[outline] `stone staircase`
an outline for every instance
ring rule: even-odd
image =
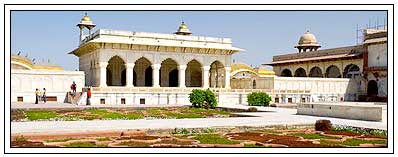
[[[82,92],[76,92],[76,94],[74,97],[71,92],[68,92],[66,98],[67,96],[66,103],[76,104],[77,105],[82,95]]]

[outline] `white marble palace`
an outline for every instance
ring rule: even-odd
[[[199,36],[192,36],[186,24],[182,23],[177,32],[173,34],[168,34],[124,31],[100,29],[93,33],[88,35],[83,34],[83,29],[87,27],[90,31],[95,25],[90,20],[89,16],[84,16],[81,22],[77,25],[80,29],[80,43],[79,47],[70,53],[79,57],[79,69],[85,72],[87,86],[100,87],[115,86],[138,87],[202,87],[206,88],[211,87],[217,87],[230,88],[231,55],[243,50],[232,46],[231,38],[218,38]]]
[[[214,91],[220,104],[247,104],[246,99],[247,94],[254,91],[262,91],[271,95],[273,103],[289,103],[335,101],[357,101],[361,94],[366,93],[386,98],[386,41],[385,37],[386,31],[367,31],[367,37],[363,44],[347,47],[319,50],[320,46],[313,35],[308,32],[303,35],[296,47],[300,52],[286,55],[274,56],[273,61],[266,64],[273,66],[273,71],[264,67],[253,68],[243,63],[234,63],[230,60],[233,54],[244,50],[233,46],[231,38],[218,38],[192,35],[186,24],[182,22],[177,31],[171,34],[126,31],[103,29],[93,30],[96,26],[86,14],[77,25],[80,30],[79,47],[68,53],[79,57],[79,72],[74,72],[52,67],[41,68],[37,65],[33,66],[29,60],[17,55],[12,58],[12,94],[12,102],[34,102],[34,88],[47,88],[47,97],[53,97],[56,102],[67,102],[71,101],[66,93],[70,90],[68,86],[75,80],[78,85],[78,91],[82,93],[78,100],[72,102],[84,105],[86,97],[85,92],[88,88],[92,89],[91,105],[103,104],[122,105],[147,104],[190,104],[188,96],[192,89],[199,88],[204,89],[209,88]],[[373,61],[376,55],[379,60]]]

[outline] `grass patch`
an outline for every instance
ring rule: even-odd
[[[132,120],[136,119],[140,119],[144,118],[144,115],[141,113],[129,113],[126,115],[126,119]]]
[[[17,136],[15,139],[16,142],[25,142],[28,140],[23,136]]]
[[[164,110],[159,108],[148,108],[150,109],[146,109],[145,112],[152,116],[157,116],[161,115]]]
[[[195,108],[183,108],[179,109],[179,110],[187,112],[195,113],[200,114],[213,114],[226,115],[230,115],[230,112],[225,111],[217,109],[211,109]]]
[[[317,134],[311,134],[299,133],[296,133],[292,134],[288,134],[294,136],[303,137],[305,139],[341,139],[337,137],[328,136]]]
[[[168,117],[169,118],[174,118],[178,119],[187,118],[205,118],[205,116],[200,114],[192,113],[183,113],[167,112],[169,113],[165,113]]]
[[[105,109],[87,109],[83,111],[88,112],[92,114],[104,114],[109,112]]]
[[[353,139],[347,139],[346,141],[342,142],[334,142],[322,140],[321,139],[320,144],[325,145],[335,145],[352,146],[359,146],[361,144],[386,144],[386,141],[382,140],[369,140]]]
[[[98,141],[108,141],[112,140],[108,137],[100,137],[95,139]]]
[[[44,140],[47,142],[64,142],[72,140],[78,140],[75,138],[65,138],[61,139],[54,139]]]
[[[119,146],[123,146],[134,147],[148,147],[151,145],[148,143],[140,142],[136,142],[130,141],[128,142],[123,142],[119,144]]]
[[[71,143],[67,145],[64,146],[66,147],[108,147],[105,145],[96,145],[95,143],[91,142],[73,142],[75,143]]]
[[[28,120],[32,121],[37,120],[45,120],[57,117],[57,115],[55,111],[45,110],[28,110],[24,111]]]
[[[195,137],[191,138],[200,141],[201,144],[238,144],[241,142],[233,141],[232,141],[228,139],[217,134],[197,134],[199,135],[194,135]]]

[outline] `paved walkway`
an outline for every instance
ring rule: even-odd
[[[269,112],[241,113],[242,114],[261,116],[259,117],[247,117],[225,118],[209,118],[187,119],[159,119],[147,120],[143,119],[137,120],[104,120],[82,121],[47,121],[25,122],[11,122],[11,133],[51,133],[70,132],[93,131],[106,131],[117,130],[140,129],[163,129],[186,128],[215,127],[247,126],[261,126],[284,125],[295,125],[314,124],[317,119],[329,119],[333,124],[346,125],[358,127],[362,127],[387,130],[387,125],[386,121],[378,122],[355,120],[351,120],[338,118],[320,117],[314,116],[296,115],[296,109],[291,109],[267,107],[257,107],[261,111],[267,111]],[[246,106],[236,105],[238,106],[221,106],[219,107],[238,108],[249,108]]]

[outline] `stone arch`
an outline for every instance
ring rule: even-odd
[[[185,73],[185,83],[187,87],[201,87],[202,85],[202,64],[200,64],[200,62],[195,59],[193,59],[187,63],[187,67]]]
[[[220,61],[216,60],[210,64],[210,72],[209,70],[210,75],[209,77],[210,83],[210,87],[217,88],[221,88],[225,86],[225,66]]]
[[[330,65],[326,70],[326,72],[325,77],[330,78],[341,78],[341,74],[340,70],[337,66],[333,65]]]
[[[368,86],[367,91],[368,96],[377,96],[378,94],[378,85],[376,81],[375,80],[371,80],[368,82]]]
[[[202,65],[210,65],[216,62],[217,62],[224,66],[225,67],[226,66],[225,61],[225,60],[221,58],[211,57],[213,58],[205,59],[204,60],[205,63]]]
[[[179,78],[178,77],[178,65],[176,61],[170,58],[168,58],[164,60],[161,62],[159,81],[160,79],[160,86],[163,87],[177,87],[178,85]]]
[[[166,60],[172,60],[178,65],[183,65],[180,63],[182,63],[181,59],[179,59],[183,57],[180,57],[172,55],[172,58],[171,55],[160,55],[159,58],[159,63],[161,63],[165,61]]]
[[[323,77],[323,74],[321,68],[317,66],[313,67],[312,67],[309,74],[309,77]]]
[[[282,69],[281,76],[284,77],[292,77],[293,76],[291,71],[288,69],[284,69],[283,71]]]
[[[141,53],[143,54],[139,54],[135,57],[135,61],[133,58],[132,62],[136,63],[137,61],[143,58],[147,60],[148,62],[152,64],[155,63],[156,63],[152,54],[151,54]]]
[[[361,74],[359,66],[355,64],[351,64],[347,65],[344,69],[343,76],[345,78],[354,78],[355,76],[359,76]]]
[[[125,86],[126,84],[126,80],[125,69],[126,71],[125,61],[120,57],[116,55],[109,59],[108,64],[106,68],[107,75],[107,79],[106,81],[108,86]],[[123,72],[124,70],[124,74],[123,76]]]
[[[109,60],[110,60],[116,56],[118,57],[126,63],[128,62],[128,58],[126,56],[119,53],[101,53],[100,63],[101,61],[105,62],[109,62]],[[104,60],[101,60],[102,59]]]
[[[141,57],[135,61],[134,70],[134,76],[133,83],[135,82],[134,86],[140,87],[144,86],[148,87],[152,86],[152,73],[153,71],[151,65],[153,64],[145,57]]]
[[[300,67],[301,68],[296,69],[294,76],[295,77],[307,77],[307,75],[305,69]]]

